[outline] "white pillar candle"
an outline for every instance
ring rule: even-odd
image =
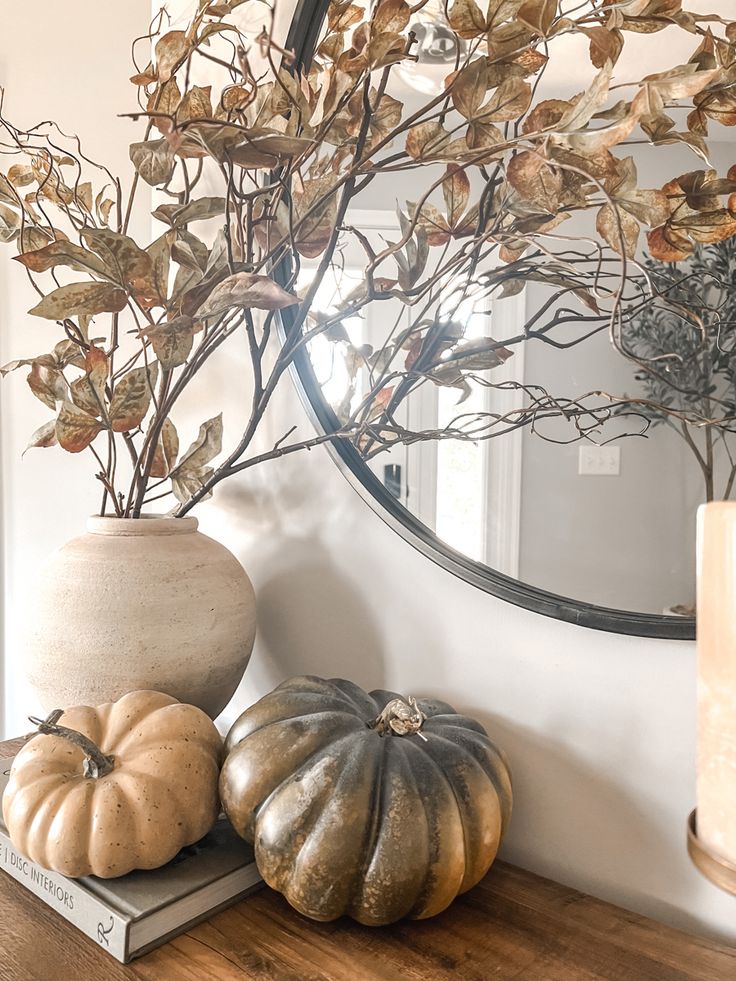
[[[736,865],[736,503],[717,502],[701,506],[698,515],[698,578],[697,603],[698,693],[698,740],[697,835],[705,848]]]

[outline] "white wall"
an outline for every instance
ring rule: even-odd
[[[234,549],[251,574],[259,597],[259,635],[253,660],[228,717],[288,675],[305,672],[349,677],[366,686],[388,686],[407,693],[439,695],[482,720],[510,756],[515,778],[516,806],[504,858],[671,923],[736,940],[733,901],[697,875],[685,852],[685,819],[694,802],[695,663],[693,644],[616,637],[546,619],[500,602],[441,570],[392,533],[349,486],[322,450],[274,464],[225,488],[200,513],[202,527]],[[112,116],[128,101],[126,39],[146,28],[148,3],[68,2],[57,20],[55,4],[47,3],[6,13],[0,59],[16,110],[34,117],[42,105],[83,126],[115,163],[125,158],[124,132]],[[44,553],[78,531],[97,501],[83,464],[56,451],[38,451],[19,463],[19,452],[36,420],[23,384],[3,384],[3,460],[7,610],[16,618],[22,580],[32,586],[33,568]],[[26,349],[28,296],[17,281],[2,291],[1,353],[4,359]],[[6,735],[22,731],[26,714],[36,708],[22,683],[22,653],[10,640],[6,648]],[[285,392],[269,436],[282,432],[279,423],[306,422],[293,391]],[[25,79],[30,55],[21,42],[33,36],[32,77]],[[91,65],[88,76],[68,70],[70,64]],[[237,403],[239,392],[231,385],[226,412]],[[94,17],[85,36],[78,29],[84,16]],[[0,253],[0,268],[7,283],[7,263]],[[43,17],[46,30],[33,30]]]

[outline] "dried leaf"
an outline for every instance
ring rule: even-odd
[[[512,158],[507,167],[506,175],[509,182],[524,199],[531,202],[548,214],[556,214],[559,208],[563,179],[562,171],[543,158],[539,153],[531,151],[521,151]]]
[[[439,122],[434,121],[420,123],[409,130],[406,141],[406,151],[413,159],[430,159],[439,156],[447,147],[450,141],[450,137]]]
[[[21,219],[18,212],[4,204],[0,202],[0,243],[6,244],[15,240],[18,236],[21,226]]]
[[[652,257],[664,262],[676,262],[687,258],[694,252],[694,246],[691,240],[685,235],[671,228],[667,225],[664,225],[647,233],[648,248]]]
[[[557,15],[558,0],[527,0],[518,11],[518,17],[521,22],[526,24],[542,37],[547,36]]]
[[[56,435],[56,420],[52,420],[44,424],[33,433],[23,453],[23,457],[29,448],[46,448],[52,446],[57,445],[58,441]]]
[[[150,255],[139,247],[131,238],[107,228],[86,228],[81,231],[80,235],[83,240],[102,260],[107,270],[107,277],[122,287],[131,291],[141,305],[148,308],[158,302],[158,292],[153,279],[153,267]]]
[[[372,30],[377,33],[391,32],[398,33],[404,30],[409,24],[411,10],[406,0],[380,0],[372,20]]]
[[[67,266],[72,269],[108,278],[110,273],[102,260],[95,254],[80,246],[66,240],[58,240],[49,243],[38,249],[20,254],[13,258],[34,272],[43,272],[61,265]]]
[[[179,441],[176,427],[168,417],[164,421],[156,447],[150,472],[152,478],[166,478],[174,468],[179,450]]]
[[[171,474],[172,490],[179,501],[184,502],[197,492],[212,473],[212,469],[205,466],[222,451],[222,413],[201,425],[197,438],[191,445]]]
[[[166,139],[161,139],[130,144],[130,158],[137,172],[146,183],[155,187],[169,182],[172,178],[176,164],[176,159]]]
[[[140,426],[148,411],[158,375],[158,363],[154,362],[151,366],[131,369],[123,376],[114,389],[109,412],[111,427],[114,432],[127,432]]]
[[[269,277],[241,272],[228,277],[216,286],[197,311],[197,316],[201,318],[216,317],[234,307],[273,310],[281,309],[298,303],[298,297],[287,292]]]
[[[596,223],[596,229],[603,239],[619,254],[624,254],[629,258],[633,258],[636,253],[640,229],[638,221],[626,211],[621,208],[615,208],[606,203],[598,212]]]
[[[192,349],[195,328],[193,318],[183,315],[174,319],[147,329],[146,333],[151,342],[155,354],[162,368],[167,370],[178,367],[186,361]]]
[[[488,71],[486,58],[482,57],[471,62],[454,76],[450,92],[453,104],[458,111],[469,121],[477,115],[485,97],[488,87]]]
[[[485,17],[474,0],[455,0],[449,11],[449,23],[453,30],[463,39],[470,40],[483,35],[487,30],[487,23]]]
[[[178,205],[168,204],[162,205],[152,212],[153,217],[168,224],[172,227],[181,228],[194,221],[204,220],[225,215],[226,201],[221,197],[206,197],[192,201],[185,205]]]
[[[64,401],[55,424],[55,434],[59,444],[68,452],[75,453],[83,451],[103,429],[102,423],[69,401]]]
[[[127,295],[125,291],[109,283],[73,283],[56,289],[46,296],[28,312],[32,315],[52,320],[59,320],[79,315],[91,317],[104,312],[119,312],[124,309],[127,303]]]
[[[95,417],[100,417],[106,415],[105,388],[109,372],[109,363],[104,351],[93,345],[87,353],[85,361],[85,375],[72,382],[70,387],[72,400],[80,409]]]
[[[447,169],[447,175],[443,181],[442,186],[449,226],[456,228],[467,206],[470,194],[470,182],[465,170],[451,163]]]
[[[211,99],[211,86],[202,87],[195,85],[185,92],[176,111],[177,122],[182,122],[194,119],[211,118],[213,114]]]
[[[48,407],[55,410],[57,402],[63,401],[67,396],[67,386],[61,371],[54,366],[49,366],[41,363],[40,359],[33,359],[31,371],[27,377],[27,382],[34,395]]]
[[[155,47],[155,59],[159,81],[164,82],[169,80],[173,74],[189,53],[190,45],[185,31],[171,31],[158,40]]]

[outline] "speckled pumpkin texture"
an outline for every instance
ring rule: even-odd
[[[197,841],[211,829],[219,810],[217,783],[223,746],[217,729],[205,713],[194,706],[182,704],[169,695],[153,691],[137,691],[95,708],[83,706],[67,709],[58,722],[89,737],[105,754],[114,756],[114,770],[98,779],[82,776],[83,751],[57,735],[36,735],[16,755],[2,802],[3,816],[14,846],[37,864],[73,878],[90,874],[105,878],[121,876],[132,870],[157,868],[173,858],[181,848]]]
[[[446,702],[420,698],[417,705],[427,717],[419,735],[381,735],[369,726],[397,693],[379,690],[369,694],[347,680],[300,677],[288,680],[241,715],[229,732],[219,786],[224,807],[237,832],[255,846],[256,861],[265,881],[303,914],[324,922],[346,914],[367,925],[387,924],[403,917],[426,918],[443,911],[458,894],[476,885],[491,865],[510,817],[512,801],[510,774],[505,759],[478,722],[456,713]]]

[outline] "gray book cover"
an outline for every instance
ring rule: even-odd
[[[74,879],[43,869],[20,853],[12,844],[0,814],[0,867],[117,959],[125,962],[155,947],[247,894],[261,883],[251,847],[236,835],[226,818],[220,819],[210,833],[197,843],[182,850],[171,862],[159,869],[135,871],[119,878],[106,880],[91,876]],[[13,758],[0,760],[0,798],[6,786]]]

